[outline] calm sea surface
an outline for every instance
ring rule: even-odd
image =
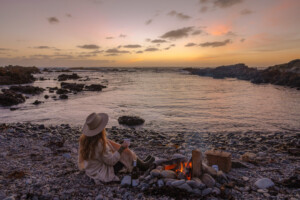
[[[68,100],[55,100],[51,98],[47,100],[43,98],[47,91],[40,95],[31,97],[23,104],[18,105],[19,109],[11,112],[8,108],[0,107],[0,122],[4,123],[19,122],[26,122],[50,124],[57,124],[68,123],[74,125],[82,125],[87,115],[92,112],[107,112],[110,117],[108,127],[118,126],[117,118],[123,115],[136,115],[145,119],[144,128],[157,130],[168,133],[182,132],[193,133],[227,131],[300,131],[300,91],[275,85],[256,85],[249,82],[233,79],[216,79],[191,75],[177,69],[167,70],[133,70],[122,72],[106,71],[76,71],[82,77],[88,76],[92,80],[83,82],[77,81],[75,82],[88,84],[99,83],[108,86],[101,92],[82,92],[75,95],[70,95]],[[61,85],[55,79],[60,73],[44,73],[40,75],[52,80],[36,81],[33,85],[45,88],[48,86],[52,87]],[[36,106],[31,104],[38,98],[46,103]]]

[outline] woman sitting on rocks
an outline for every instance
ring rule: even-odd
[[[108,182],[113,181],[119,181],[119,179],[115,174],[122,169],[126,172],[130,172],[133,168],[133,160],[137,160],[137,167],[143,170],[148,169],[155,159],[152,156],[148,156],[145,161],[140,160],[133,151],[128,148],[129,144],[125,140],[121,145],[113,141],[106,138],[106,132],[105,127],[108,122],[108,115],[104,113],[91,113],[87,118],[82,130],[83,134],[80,136],[79,143],[79,169],[84,170],[88,176],[96,181]]]

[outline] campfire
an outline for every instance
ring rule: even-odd
[[[187,162],[182,162],[182,161],[175,164],[170,165],[166,165],[164,166],[164,170],[171,170],[175,172],[177,176],[183,178],[183,177],[187,180],[191,180],[192,176],[192,161],[191,159]]]

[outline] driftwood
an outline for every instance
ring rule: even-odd
[[[199,177],[201,176],[202,168],[202,154],[200,150],[193,150],[192,153],[192,177]]]

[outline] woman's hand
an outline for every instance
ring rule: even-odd
[[[128,144],[125,140],[121,145],[123,148],[128,148],[129,145]]]

